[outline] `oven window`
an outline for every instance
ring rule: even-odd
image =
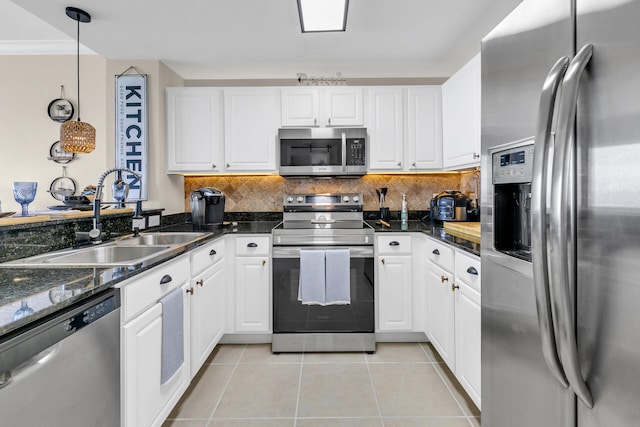
[[[296,140],[281,140],[280,150],[281,148],[281,166],[341,166],[342,161],[341,150],[341,140],[337,139],[300,139]]]
[[[299,258],[275,258],[273,262],[273,333],[330,332],[374,332],[374,293],[373,258],[351,258],[350,265],[351,304],[322,306],[316,305],[303,305],[298,299],[298,292],[300,268]]]

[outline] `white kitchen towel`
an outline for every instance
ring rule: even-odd
[[[325,250],[308,250],[300,249],[300,271],[298,295],[298,300],[307,305],[324,305],[325,301]]]
[[[325,305],[343,305],[351,303],[350,286],[350,250],[347,248],[343,249],[334,249],[325,251]]]
[[[184,356],[183,293],[182,288],[178,288],[168,294],[160,300],[162,307],[162,327],[161,360],[161,384],[163,384],[172,377],[184,362]]]

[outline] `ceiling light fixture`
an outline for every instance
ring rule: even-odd
[[[346,27],[347,15],[349,0],[297,0],[301,29],[303,33],[310,32],[326,32],[345,31]]]
[[[75,153],[91,153],[95,148],[95,128],[88,123],[81,121],[80,114],[80,71],[79,60],[80,62],[79,44],[80,22],[86,23],[91,22],[91,16],[86,12],[80,9],[72,7],[66,7],[66,15],[77,22],[77,82],[78,112],[77,121],[70,120],[62,124],[60,130],[60,142],[61,148],[68,152]]]

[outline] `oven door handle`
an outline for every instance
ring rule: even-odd
[[[330,220],[310,220],[310,223],[313,224],[334,224],[339,221],[332,219]]]

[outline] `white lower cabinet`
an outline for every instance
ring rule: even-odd
[[[271,281],[270,244],[270,236],[252,235],[254,236],[236,236],[235,247],[235,323],[235,332],[245,332],[266,333],[271,332],[271,298],[270,285]]]
[[[127,427],[144,427],[161,425],[190,383],[189,361],[189,347],[190,303],[188,275],[189,269],[188,257],[185,256],[122,284],[123,303],[122,350],[122,426]],[[182,291],[184,312],[183,323],[184,351],[184,362],[170,379],[161,384],[163,310],[159,299],[178,288]],[[144,310],[127,318],[127,305],[138,306],[145,306]]]
[[[480,293],[462,280],[456,280],[458,288],[455,298],[456,368],[456,376],[473,401],[480,407],[481,383],[481,314]]]
[[[225,327],[225,313],[227,285],[225,263],[225,239],[221,238],[212,243],[196,250],[191,255],[191,269],[192,273],[191,284],[193,291],[191,299],[191,377],[195,376],[219,341],[224,333]]]
[[[454,314],[455,296],[451,288],[454,282],[453,275],[440,267],[429,261],[427,276],[427,311],[429,330],[428,336],[431,342],[442,358],[445,361],[452,371],[455,371],[455,335]]]
[[[413,327],[412,261],[411,248],[411,236],[407,234],[385,234],[376,237],[377,256],[376,260],[377,294],[376,298],[377,306],[377,331],[381,332],[392,331],[411,331]]]

